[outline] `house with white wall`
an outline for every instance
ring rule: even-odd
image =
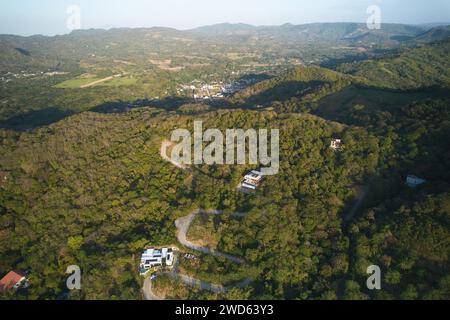
[[[172,248],[163,248],[159,249],[155,248],[150,248],[145,250],[141,257],[140,270],[140,275],[144,275],[152,269],[157,268],[161,268],[165,266],[172,267],[174,263],[174,252]]]
[[[253,170],[255,171],[252,171],[246,175],[245,175],[244,179],[241,184],[241,187],[245,189],[256,190],[260,185],[263,179],[263,174],[259,171]]]

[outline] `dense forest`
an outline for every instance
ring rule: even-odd
[[[390,26],[395,31],[411,37],[397,53],[339,65],[334,69],[303,65],[270,75],[218,103],[186,101],[171,96],[172,81],[195,79],[215,66],[201,66],[194,76],[190,67],[177,73],[150,68],[148,77],[140,76],[132,85],[75,89],[61,89],[54,86],[74,75],[2,84],[0,141],[0,276],[13,269],[27,270],[31,285],[28,289],[6,294],[2,298],[37,299],[141,299],[143,280],[137,271],[143,247],[177,245],[175,221],[199,208],[222,210],[223,215],[195,220],[189,235],[194,240],[207,241],[220,251],[239,257],[243,262],[237,265],[216,257],[201,254],[196,261],[181,261],[179,268],[186,274],[212,283],[228,285],[245,278],[253,279],[247,287],[218,294],[187,287],[175,278],[159,277],[156,290],[172,298],[201,299],[450,299],[449,259],[450,249],[450,73],[448,40],[419,45],[410,39],[427,37],[423,30]],[[193,129],[193,122],[202,120],[204,129],[253,128],[280,129],[280,171],[278,175],[267,177],[258,192],[247,194],[235,190],[242,176],[256,167],[249,165],[197,166],[188,170],[177,169],[160,157],[160,144],[177,128]],[[72,264],[79,265],[83,271],[83,290],[70,292],[66,288],[66,267]],[[382,268],[383,291],[371,291],[366,288],[367,266],[378,265]],[[70,37],[92,43],[107,41],[109,33],[91,30],[94,34],[73,33]],[[125,106],[148,96],[150,90],[168,91],[166,100],[153,101],[131,108]],[[190,32],[192,37],[206,37],[210,41],[226,41],[217,35],[225,25]],[[85,72],[74,55],[63,65],[78,75]],[[351,25],[354,37],[391,39],[385,34],[358,34],[359,25]],[[416,188],[406,187],[407,175],[422,177],[427,182]],[[330,149],[331,138],[342,139],[343,147],[339,153]],[[276,31],[238,27],[269,37]],[[96,73],[106,76],[122,70],[115,69]],[[27,52],[8,52],[25,60]],[[229,66],[226,61],[220,64],[224,74]],[[299,30],[293,26],[283,26],[293,33]],[[245,216],[235,217],[235,212],[246,212]],[[173,37],[187,35],[170,31]],[[59,50],[56,41],[49,50]],[[27,87],[23,95],[17,93]]]

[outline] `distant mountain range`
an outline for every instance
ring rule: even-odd
[[[105,30],[101,29],[79,30],[66,35],[50,37],[37,35],[29,37],[9,35],[0,35],[0,53],[3,59],[0,63],[0,72],[10,71],[12,67],[33,66],[55,67],[61,63],[78,61],[94,55],[119,59],[146,60],[148,52],[165,53],[175,53],[181,56],[195,52],[204,52],[214,46],[218,52],[245,51],[250,48],[260,52],[269,51],[277,53],[284,49],[301,50],[316,49],[328,50],[333,47],[337,48],[356,47],[394,47],[439,41],[450,39],[450,25],[421,25],[383,24],[380,30],[369,30],[364,23],[318,23],[299,25],[286,24],[279,26],[254,26],[246,24],[232,24],[224,23],[184,31],[162,27],[132,29],[124,28]]]
[[[216,36],[220,37],[235,36],[262,36],[291,37],[303,40],[322,38],[328,40],[360,40],[369,35],[376,39],[381,39],[385,40],[394,37],[406,36],[412,38],[429,33],[439,40],[449,36],[450,24],[440,23],[434,23],[418,25],[394,24],[382,24],[380,30],[369,30],[366,24],[362,23],[315,23],[298,25],[294,25],[289,23],[278,26],[257,26],[241,23],[234,24],[226,23],[204,26],[188,30],[178,30],[173,28],[163,27],[141,28],[115,28],[107,30],[103,29],[94,29],[78,30],[66,35],[50,37],[38,35],[27,37],[8,35],[0,35],[0,41],[19,39],[37,40],[50,39],[60,40],[65,39],[72,39],[78,36],[97,36],[101,37],[126,35],[132,33],[139,35],[143,33],[165,33],[170,35],[201,36]]]
[[[366,24],[360,23],[318,23],[299,25],[286,24],[279,26],[254,26],[246,24],[234,24],[224,23],[196,28],[188,31],[195,33],[210,36],[224,37],[237,36],[277,37],[287,39],[294,39],[298,41],[346,41],[361,42],[365,43],[370,42],[385,42],[389,41],[398,42],[415,40],[418,36],[422,40],[434,41],[443,40],[450,36],[450,25],[440,24],[415,25],[393,24],[382,24],[380,30],[369,30]]]

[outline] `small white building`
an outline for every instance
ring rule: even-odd
[[[406,183],[410,188],[414,188],[427,182],[425,180],[413,175],[408,175],[407,180],[406,178]]]
[[[340,139],[332,139],[330,147],[332,149],[335,151],[338,151],[342,149],[342,140]]]
[[[245,176],[243,181],[241,184],[242,187],[246,189],[256,190],[259,186],[261,183],[263,179],[263,174],[259,171],[253,170],[255,171],[252,171]]]

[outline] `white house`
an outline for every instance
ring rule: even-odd
[[[406,183],[410,188],[414,188],[427,182],[425,180],[413,175],[408,175],[407,180],[406,178]]]
[[[252,171],[246,175],[245,176],[243,181],[241,184],[242,187],[247,189],[256,190],[259,186],[261,183],[263,179],[263,175],[261,172],[254,170],[256,171]]]
[[[342,146],[342,140],[340,139],[332,139],[331,143],[330,148],[336,151],[341,150]]]
[[[150,248],[145,250],[141,257],[140,271],[141,275],[145,275],[150,269],[155,268],[162,267],[164,264],[169,267],[173,266],[174,260],[174,253],[172,248],[164,248],[160,249]]]

